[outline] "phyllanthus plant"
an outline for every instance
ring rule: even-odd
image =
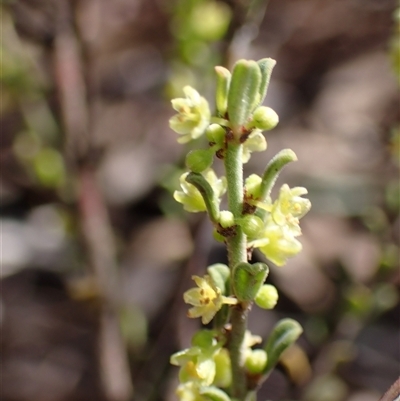
[[[243,180],[243,164],[249,161],[252,152],[266,150],[267,144],[263,132],[274,128],[279,120],[275,111],[262,105],[266,95],[271,73],[275,63],[274,59],[266,58],[258,61],[240,60],[234,65],[232,73],[222,66],[215,67],[217,77],[216,94],[216,111],[212,115],[208,102],[194,89],[188,86],[183,89],[185,97],[172,100],[172,106],[178,112],[169,121],[171,128],[179,134],[178,142],[186,143],[205,135],[208,141],[208,147],[190,151],[185,158],[188,170],[180,178],[181,190],[175,191],[174,197],[189,212],[207,212],[214,227],[214,238],[226,243],[229,265],[215,264],[207,267],[204,276],[192,276],[196,286],[183,293],[184,301],[192,306],[187,313],[190,318],[200,318],[204,325],[211,323],[210,328],[200,330],[193,336],[191,347],[171,355],[171,363],[180,367],[177,395],[181,401],[255,401],[257,389],[270,373],[284,350],[298,338],[302,331],[300,325],[292,319],[283,319],[277,323],[267,341],[247,331],[247,316],[253,303],[264,309],[273,309],[279,299],[276,287],[265,283],[270,268],[264,263],[249,263],[253,249],[258,248],[265,257],[276,265],[283,266],[289,258],[299,253],[302,247],[297,238],[302,233],[298,221],[311,209],[310,201],[302,197],[308,191],[301,187],[290,188],[286,183],[282,186],[276,199],[271,199],[271,191],[278,175],[285,165],[297,159],[295,153],[289,149],[283,150],[270,160],[262,176],[253,174]],[[225,168],[225,176],[219,178],[211,167],[215,158],[222,160]],[[220,210],[221,197],[226,193],[228,210]]]

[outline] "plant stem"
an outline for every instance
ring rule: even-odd
[[[244,400],[246,395],[247,389],[245,372],[243,366],[244,362],[241,353],[241,348],[247,325],[248,303],[235,305],[232,310],[231,321],[232,327],[229,348],[231,358],[233,383],[232,384],[231,395],[240,400]],[[242,156],[242,145],[234,142],[228,142],[225,158],[225,167],[227,180],[228,206],[236,220],[242,216],[243,200],[243,166],[241,158]],[[231,273],[235,265],[241,262],[247,262],[246,237],[239,225],[237,229],[235,236],[227,238],[228,257]]]

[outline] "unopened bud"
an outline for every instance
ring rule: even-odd
[[[260,288],[255,297],[255,302],[260,308],[267,309],[273,309],[275,306],[278,300],[279,296],[277,290],[273,285],[265,284]]]
[[[249,373],[256,374],[262,373],[265,368],[267,364],[268,357],[266,352],[262,349],[256,349],[250,351],[245,360],[245,366]]]
[[[279,118],[277,114],[274,110],[269,107],[261,106],[254,111],[251,123],[254,127],[258,128],[265,131],[273,129],[279,122]]]

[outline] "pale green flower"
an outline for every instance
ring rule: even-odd
[[[302,247],[301,243],[294,237],[298,235],[296,231],[286,226],[280,226],[274,223],[271,218],[268,218],[264,231],[261,236],[265,243],[259,242],[259,249],[266,257],[278,266],[283,266],[289,258],[295,256],[301,251]],[[298,231],[300,231],[300,227],[297,225]]]
[[[295,237],[301,235],[301,229],[299,223],[299,219],[305,215],[310,210],[311,204],[309,200],[301,197],[308,192],[305,188],[301,187],[289,188],[288,184],[284,184],[280,190],[278,198],[272,204],[270,199],[256,202],[256,205],[267,212],[267,216],[264,220],[264,228],[258,233],[256,238],[250,238],[249,245],[259,249],[266,257],[278,266],[284,265],[287,261],[287,259],[294,256],[301,251],[302,245]],[[257,175],[253,180],[257,185]]]
[[[205,349],[195,346],[190,348],[180,351],[172,355],[170,359],[170,363],[176,366],[181,366],[180,375],[180,381],[183,382],[193,381],[205,385],[210,385],[214,379],[216,370],[216,366],[213,357],[214,353],[216,352],[215,348]]]
[[[267,147],[267,143],[262,131],[258,129],[254,129],[251,133],[247,139],[243,144],[242,149],[242,162],[247,163],[250,159],[252,152],[260,152],[265,151]]]
[[[180,401],[209,401],[209,398],[201,395],[199,391],[200,387],[198,383],[192,382],[187,382],[179,385],[176,391],[176,393],[178,396]]]
[[[186,178],[189,173],[189,171],[181,175],[180,180],[181,191],[175,191],[173,196],[176,201],[183,204],[185,210],[193,213],[206,211],[206,206],[203,198],[198,189],[193,185],[187,182]],[[215,173],[212,169],[208,169],[202,173],[211,186],[217,198],[219,198],[225,193],[227,186],[225,177],[218,178]]]
[[[210,385],[214,380],[216,373],[216,364],[214,358],[222,348],[222,342],[218,342],[213,336],[212,332],[207,330],[203,330],[195,335],[192,340],[192,347],[186,349],[173,354],[170,359],[170,363],[176,366],[180,366],[180,380],[182,383],[191,381],[196,382],[202,385]]]
[[[211,115],[208,103],[206,99],[200,96],[196,90],[189,86],[184,86],[183,91],[186,97],[173,99],[171,102],[173,108],[179,113],[170,118],[169,123],[170,127],[181,136],[177,139],[179,143],[186,143],[201,136],[210,124],[210,119]]]
[[[287,225],[296,235],[300,235],[301,233],[299,225],[299,219],[305,215],[311,209],[311,202],[307,199],[300,196],[307,194],[307,190],[302,187],[295,187],[291,189],[286,183],[280,188],[279,196],[272,206],[271,214],[275,223],[281,226]]]
[[[221,294],[221,290],[215,285],[209,275],[205,275],[204,278],[197,276],[192,277],[198,288],[192,288],[184,293],[184,302],[194,306],[188,310],[188,317],[193,318],[201,317],[203,325],[210,322],[218,311],[222,308],[223,304],[230,304],[232,305],[237,303],[237,298],[226,297]]]

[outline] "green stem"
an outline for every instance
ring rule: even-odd
[[[231,360],[233,381],[231,390],[232,396],[240,400],[244,400],[247,392],[247,386],[245,372],[243,365],[244,362],[241,353],[241,348],[247,326],[248,303],[241,303],[232,308],[231,322],[232,327],[229,345]],[[228,206],[236,220],[242,216],[243,202],[243,166],[241,158],[242,156],[242,145],[232,142],[228,142],[226,154],[224,160],[227,180]],[[236,235],[227,239],[228,257],[231,274],[235,265],[242,262],[247,262],[246,236],[238,225]]]

